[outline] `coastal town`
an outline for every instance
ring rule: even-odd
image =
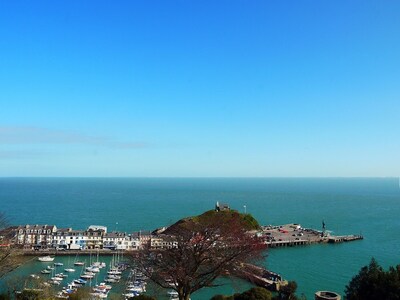
[[[27,253],[35,254],[35,251],[52,251],[60,254],[64,251],[69,252],[74,251],[83,251],[96,249],[106,253],[110,251],[133,251],[142,249],[145,246],[150,246],[150,249],[156,250],[161,249],[169,249],[177,246],[177,242],[173,235],[164,233],[168,227],[159,228],[152,231],[147,230],[130,232],[108,231],[107,226],[94,225],[90,225],[87,229],[59,228],[55,225],[37,225],[27,224],[24,225],[8,227],[0,232],[0,242],[2,247],[9,247],[14,246],[19,247]],[[314,229],[304,228],[299,224],[269,225],[263,226],[258,230],[253,230],[252,233],[260,237],[264,237],[266,244],[270,247],[293,246],[307,245],[317,243],[332,243],[345,242],[363,239],[362,235],[333,236],[326,230],[324,221],[321,231]],[[228,204],[216,202],[214,211],[229,211],[230,208]]]
[[[86,230],[78,230],[71,228],[59,228],[55,225],[37,225],[27,224],[18,226],[10,227],[2,231],[0,238],[2,238],[2,247],[13,246],[19,247],[26,251],[58,251],[60,255],[64,251],[97,249],[102,250],[125,250],[129,251],[141,249],[145,244],[150,244],[152,249],[159,249],[170,248],[176,246],[176,242],[169,236],[164,236],[160,233],[166,228],[162,228],[155,231],[138,231],[130,233],[113,231],[108,233],[106,226],[91,225]]]
[[[299,224],[292,224],[259,226],[256,220],[251,215],[239,213],[230,209],[229,205],[217,202],[214,210],[210,210],[198,216],[185,218],[168,227],[164,227],[151,231],[136,231],[132,232],[108,231],[107,226],[91,225],[84,229],[60,228],[55,225],[28,224],[8,227],[0,232],[1,247],[6,248],[19,248],[25,256],[37,256],[40,262],[52,262],[56,256],[74,256],[87,255],[91,257],[95,252],[98,260],[99,255],[108,255],[119,258],[123,253],[134,252],[142,249],[157,250],[165,250],[179,247],[177,237],[171,234],[170,228],[174,226],[181,226],[186,222],[203,222],[209,218],[217,219],[235,216],[246,221],[246,226],[252,225],[252,229],[247,229],[245,235],[261,238],[266,247],[300,246],[318,243],[334,243],[358,240],[364,237],[356,235],[340,236],[332,236],[329,231],[325,231],[325,222],[321,231],[314,229],[304,228]],[[242,268],[236,270],[236,276],[257,285],[273,291],[278,291],[289,283],[280,275],[262,267],[251,264],[242,264]],[[89,264],[79,278],[71,282],[71,286],[59,292],[57,298],[66,299],[71,293],[75,293],[77,288],[85,284],[87,280],[93,278],[103,265],[99,261]],[[97,287],[92,294],[96,297],[105,298],[111,288],[110,284],[118,282],[121,277],[122,269],[127,267],[125,263],[113,262],[112,268],[103,280],[106,281],[100,289]],[[144,292],[144,282],[140,280],[140,285],[132,283],[127,293],[123,294],[126,299]],[[63,273],[53,275],[47,283],[53,285],[58,285],[67,276]],[[51,269],[41,270],[41,276],[51,273]],[[136,274],[142,271],[134,268],[132,274]],[[65,272],[73,272],[71,268],[66,268]],[[36,274],[30,274],[34,278],[41,278]],[[80,266],[81,262],[75,262],[74,266]],[[54,265],[63,265],[59,260]],[[104,290],[107,285],[108,291]]]

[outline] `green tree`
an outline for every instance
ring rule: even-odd
[[[76,293],[70,294],[68,299],[71,300],[89,299],[90,297],[90,293],[91,289],[88,287],[82,287],[76,290],[78,291],[74,292]]]
[[[131,298],[134,300],[156,300],[156,298],[150,296],[144,295],[140,295],[138,296],[133,297],[135,298]]]
[[[272,297],[272,293],[266,289],[261,287],[254,287],[242,293],[237,293],[232,296],[216,295],[211,298],[211,300],[269,300],[273,299]]]
[[[297,287],[297,283],[294,281],[289,281],[287,285],[281,287],[281,288],[279,291],[278,299],[289,300],[294,300],[298,299],[295,293],[296,293]]]
[[[272,298],[272,293],[266,289],[261,287],[254,287],[247,291],[243,292],[243,293],[238,295],[234,295],[234,300],[271,300]]]
[[[400,300],[400,265],[394,267],[390,267],[388,271],[385,271],[377,262],[373,257],[368,266],[362,267],[358,274],[352,278],[352,279],[346,287],[345,291],[346,299],[351,300],[379,300],[383,299],[388,300]]]

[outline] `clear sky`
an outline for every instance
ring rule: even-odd
[[[242,177],[275,176],[400,176],[400,1],[84,1],[13,1],[0,1],[0,176],[235,176]]]

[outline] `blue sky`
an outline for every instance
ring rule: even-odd
[[[18,1],[0,1],[0,176],[237,176],[242,177],[279,176],[399,176],[400,170],[400,1]]]

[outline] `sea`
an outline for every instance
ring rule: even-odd
[[[170,225],[184,217],[195,215],[214,208],[216,201],[228,203],[231,208],[252,214],[262,225],[274,225],[297,223],[306,228],[322,229],[322,220],[326,225],[326,229],[337,235],[352,234],[363,234],[363,240],[339,244],[326,244],[268,249],[264,264],[267,268],[282,275],[285,279],[297,281],[299,295],[303,294],[309,299],[313,299],[315,291],[328,290],[344,295],[345,287],[354,275],[374,257],[384,268],[400,263],[400,187],[398,178],[0,178],[0,208],[12,225],[37,224],[46,224],[85,230],[90,225],[106,225],[109,231],[117,230],[129,232],[152,229]],[[230,294],[247,289],[250,285],[239,280],[222,279],[219,287],[200,290],[192,295],[192,299],[209,299],[216,294]],[[39,262],[31,262],[7,275],[3,282],[13,276],[19,276],[41,268]]]

